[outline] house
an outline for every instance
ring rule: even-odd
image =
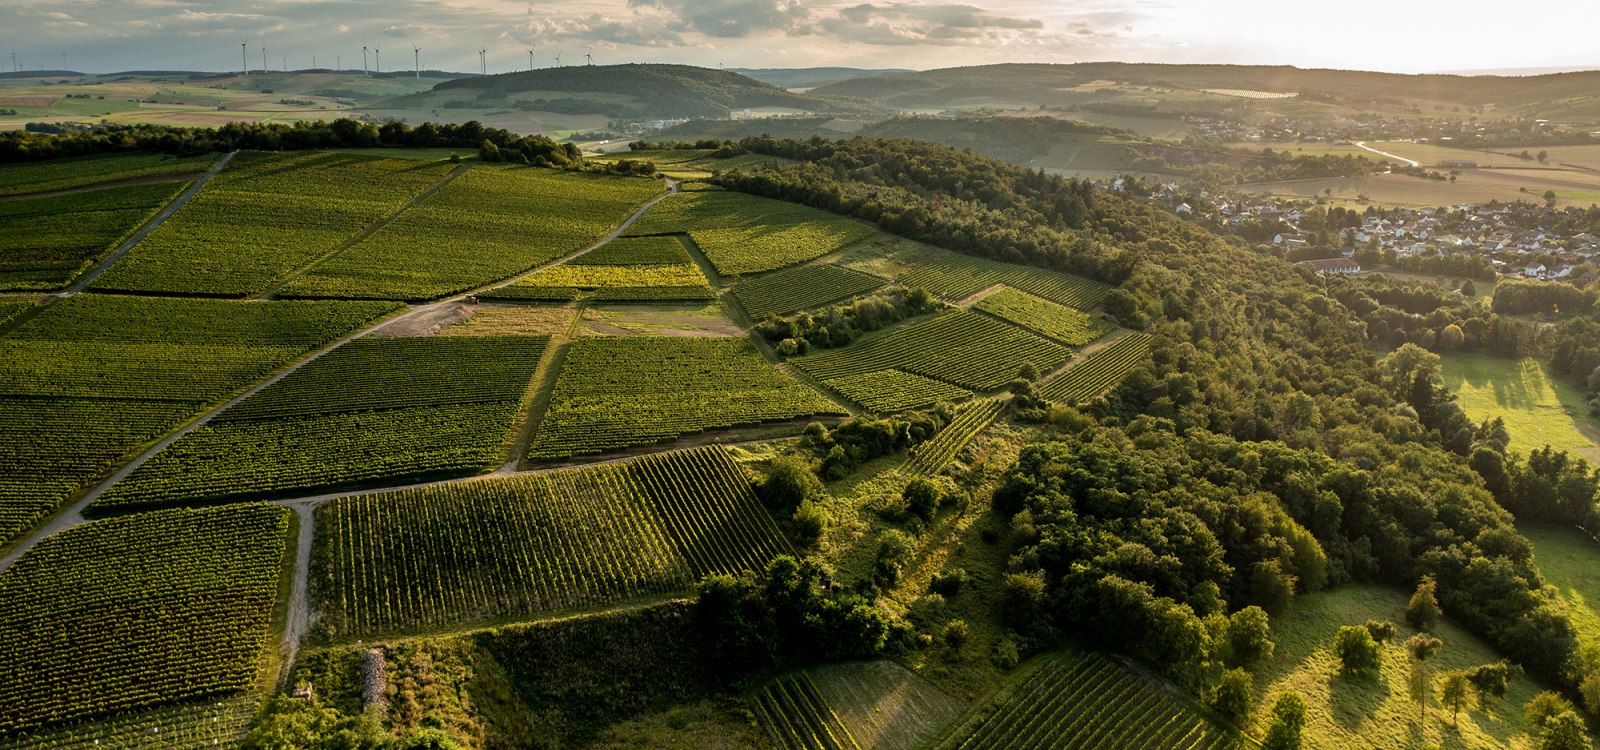
[[[1326,259],[1302,261],[1296,264],[1310,269],[1319,274],[1325,275],[1330,274],[1340,274],[1349,275],[1361,273],[1361,265],[1353,259],[1345,258],[1337,258],[1335,259]]]
[[[1192,215],[1193,211],[1192,207],[1187,203],[1181,203],[1176,207],[1175,212],[1181,215]]]

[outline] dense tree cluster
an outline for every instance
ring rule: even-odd
[[[803,311],[786,316],[770,316],[756,325],[754,330],[776,346],[780,354],[787,356],[803,355],[812,348],[832,348],[846,346],[864,333],[872,332],[909,318],[933,312],[944,307],[943,303],[932,298],[924,289],[916,288],[893,287],[870,295],[815,311]]]

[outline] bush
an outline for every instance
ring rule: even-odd
[[[906,503],[907,509],[913,514],[925,521],[930,521],[939,506],[942,493],[938,484],[928,479],[919,477],[911,480],[902,492],[902,496]]]
[[[1279,694],[1271,710],[1272,718],[1262,743],[1264,750],[1299,750],[1301,743],[1301,733],[1305,724],[1306,704],[1302,697],[1294,692],[1290,691]]]
[[[1235,668],[1225,672],[1212,694],[1210,703],[1211,707],[1229,721],[1241,727],[1246,726],[1248,722],[1253,692],[1253,681],[1250,674],[1242,669]]]
[[[1246,666],[1271,657],[1276,647],[1270,638],[1269,618],[1265,611],[1255,606],[1249,606],[1234,613],[1229,619],[1227,630],[1227,640],[1233,664],[1240,666]]]
[[[794,512],[808,498],[824,491],[821,483],[806,462],[799,458],[786,456],[774,459],[763,482],[757,486],[757,494],[771,509]]]
[[[967,572],[962,568],[956,567],[943,570],[934,576],[930,584],[931,590],[945,597],[952,597],[959,593],[967,578]]]
[[[1363,625],[1371,635],[1374,640],[1381,644],[1386,643],[1394,638],[1397,631],[1396,627],[1392,622],[1375,620],[1369,620]]]
[[[1351,626],[1342,626],[1336,634],[1334,650],[1343,670],[1347,673],[1359,675],[1378,670],[1380,663],[1380,646],[1365,627]]]
[[[792,530],[795,541],[800,547],[807,547],[815,544],[822,534],[825,528],[827,520],[826,512],[816,503],[806,499],[800,503],[792,517]]]
[[[1540,727],[1544,727],[1553,719],[1561,714],[1575,711],[1573,705],[1558,693],[1551,691],[1544,691],[1534,696],[1525,706],[1524,718],[1529,724]]]
[[[1440,608],[1435,594],[1436,584],[1433,576],[1423,576],[1407,606],[1406,616],[1409,623],[1420,631],[1429,632],[1434,628],[1441,614]]]

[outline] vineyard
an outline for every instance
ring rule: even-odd
[[[128,154],[122,155],[83,157],[28,163],[9,163],[0,174],[0,197],[73,189],[107,182],[170,175],[197,174],[207,171],[218,159],[215,155],[179,158],[158,154]]]
[[[907,472],[916,475],[933,475],[943,470],[974,438],[994,421],[1005,407],[1007,399],[999,397],[975,401],[964,406],[953,420],[930,439],[912,448],[906,467]]]
[[[241,154],[183,207],[94,282],[93,288],[114,291],[194,293],[241,296],[265,290],[273,281],[330,252],[370,224],[395,211],[448,172],[448,164],[320,152],[282,154]]]
[[[508,429],[548,342],[548,337],[426,337],[361,339],[345,345],[312,362],[179,439],[97,499],[94,507],[125,507],[263,497],[327,488],[420,480],[479,472],[498,464]]]
[[[1088,309],[1099,305],[1112,288],[1099,282],[1081,277],[1034,267],[1005,263],[954,253],[941,253],[941,260],[924,265],[902,276],[899,281],[906,286],[922,288],[951,300],[963,299],[996,285],[1002,284],[1073,308]]]
[[[696,432],[820,414],[843,413],[834,403],[796,382],[762,359],[747,340],[727,338],[681,338],[644,336],[627,338],[586,338],[573,342],[531,447],[530,458],[557,458],[653,443]]]
[[[995,390],[1015,379],[1025,364],[1041,372],[1050,371],[1067,359],[1069,350],[1007,324],[963,310],[955,310],[926,321],[904,325],[889,331],[886,335],[839,349],[796,358],[790,361],[819,380],[827,381],[893,368],[979,391]]]
[[[0,483],[0,540],[13,538],[131,453],[301,354],[391,311],[392,304],[325,302],[262,303],[78,295],[52,304],[0,340],[0,355],[8,364],[0,372],[0,462],[9,468]]]
[[[1081,347],[1112,331],[1114,326],[1105,321],[1092,318],[1073,308],[1009,288],[1003,288],[977,301],[973,308],[990,314],[1070,346]]]
[[[631,598],[683,593],[705,574],[763,568],[769,558],[786,550],[786,543],[753,494],[750,477],[719,447],[653,455],[622,463],[508,478],[497,478],[333,501],[319,508],[312,581],[320,619],[317,627],[334,638],[420,631],[590,607]]]
[[[1133,672],[1097,653],[1077,656],[1052,656],[1009,694],[998,698],[984,713],[939,746],[943,750],[1028,747],[1047,748],[1256,748],[1255,742],[1219,727],[1178,700],[1156,681]]]
[[[186,187],[186,183],[167,183],[114,188],[58,196],[0,202],[0,290],[44,290],[63,287],[78,273],[139,228]]]
[[[568,263],[572,265],[627,266],[668,266],[692,264],[693,260],[679,238],[675,236],[649,236],[645,237],[626,237],[618,238],[596,249],[578,256]]]
[[[972,395],[970,391],[944,382],[893,369],[887,369],[826,380],[825,384],[869,411],[880,414],[893,413],[949,401],[957,401]]]
[[[861,746],[820,693],[808,674],[803,672],[797,675],[776,679],[765,686],[753,700],[755,714],[776,746],[782,750],[861,750]]]
[[[773,270],[816,258],[873,236],[875,230],[866,225],[809,207],[737,193],[718,191],[680,192],[654,207],[631,229],[637,235],[687,232],[710,260],[718,273],[727,276]]]
[[[110,519],[71,529],[43,540],[0,576],[0,736],[47,725],[239,691],[254,682],[261,671],[291,514],[288,510],[253,505],[197,511],[171,510]]]
[[[414,205],[389,224],[322,263],[280,290],[281,296],[422,300],[445,296],[502,279],[583,248],[600,240],[642,203],[661,191],[660,183],[650,180],[538,169],[476,166]]]
[[[806,265],[743,281],[733,288],[733,293],[752,319],[760,320],[770,315],[814,308],[848,298],[868,293],[887,284],[884,280],[868,274],[829,264]]]
[[[1148,354],[1151,339],[1147,333],[1130,332],[1105,348],[1081,359],[1049,381],[1038,387],[1037,391],[1040,396],[1056,402],[1074,404],[1094,399],[1113,387],[1135,368],[1143,363]]]
[[[533,299],[563,298],[567,291],[593,292],[595,299],[603,301],[630,300],[710,300],[716,297],[699,268],[691,262],[669,265],[560,265],[533,274],[511,286],[483,295],[490,298]],[[533,295],[528,297],[517,297],[521,294]],[[664,238],[677,244],[674,238]]]

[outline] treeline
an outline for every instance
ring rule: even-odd
[[[932,298],[924,289],[894,287],[855,300],[814,311],[804,311],[785,316],[770,316],[756,325],[754,330],[776,346],[778,352],[785,356],[803,355],[813,348],[835,348],[848,345],[860,336],[914,316],[930,313],[944,307],[943,303]]]
[[[0,133],[0,162],[34,161],[75,156],[143,151],[183,155],[244,149],[273,151],[336,148],[375,148],[379,147],[480,149],[486,142],[505,154],[516,153],[527,163],[563,166],[581,162],[581,151],[573,144],[559,144],[544,135],[524,136],[501,129],[485,127],[476,120],[458,124],[425,123],[415,127],[393,119],[380,126],[348,119],[286,123],[230,123],[217,128],[189,128],[154,125],[101,125],[79,132],[45,134],[16,131]]]
[[[1496,288],[1495,307],[1469,299],[1474,290],[1471,280],[1464,281],[1457,290],[1446,289],[1432,283],[1400,280],[1376,274],[1364,277],[1328,279],[1328,290],[1334,298],[1364,323],[1367,339],[1377,345],[1392,348],[1412,343],[1431,351],[1474,351],[1505,357],[1521,357],[1540,353],[1544,350],[1539,326],[1500,312],[1498,302],[1501,286]]]

